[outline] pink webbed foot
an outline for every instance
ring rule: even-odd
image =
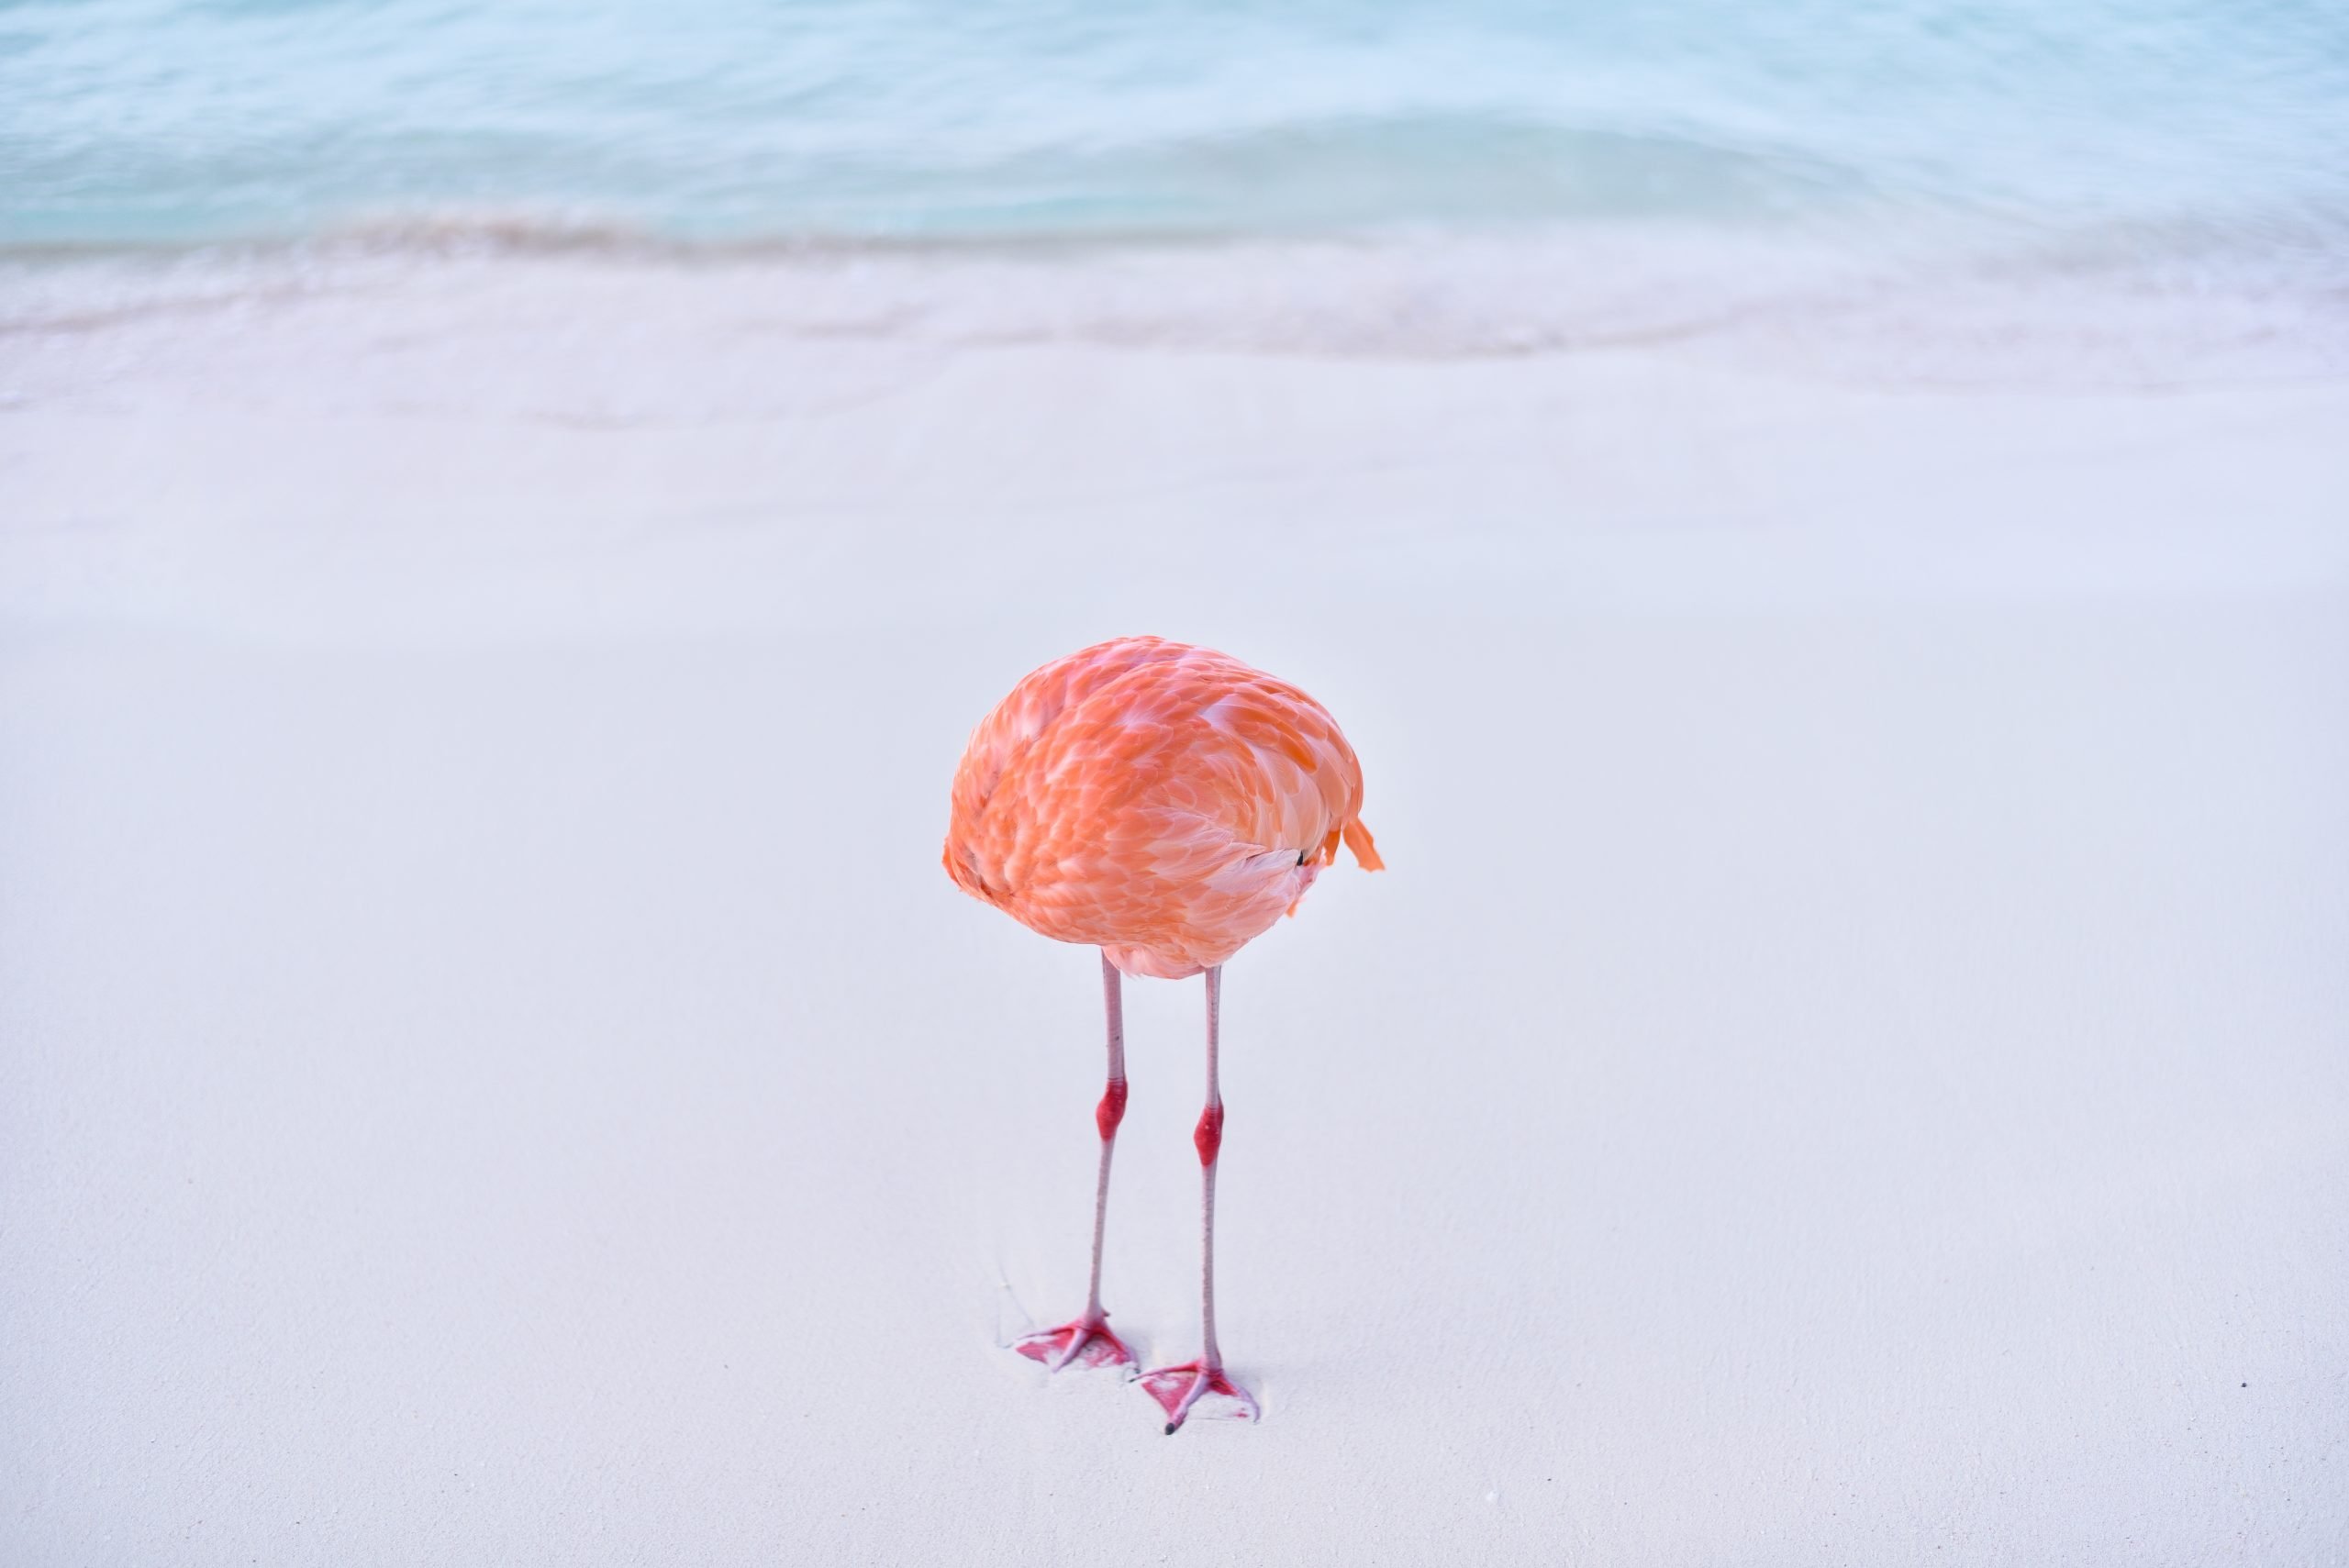
[[[1210,1418],[1256,1421],[1261,1416],[1256,1401],[1246,1390],[1231,1381],[1220,1368],[1209,1368],[1201,1361],[1151,1370],[1141,1374],[1139,1381],[1167,1414],[1166,1435],[1173,1435],[1194,1413]]]
[[[1081,1368],[1122,1367],[1134,1365],[1135,1358],[1120,1339],[1108,1327],[1106,1312],[1097,1318],[1085,1318],[1027,1335],[1015,1342],[1012,1348],[1019,1353],[1044,1364],[1049,1372],[1057,1373],[1072,1365]]]

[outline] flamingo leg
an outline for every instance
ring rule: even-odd
[[[1132,1353],[1108,1326],[1108,1316],[1100,1301],[1107,1207],[1116,1137],[1127,1103],[1120,974],[1105,953],[1102,958],[1108,1060],[1107,1084],[1094,1118],[1100,1142],[1086,1309],[1082,1318],[1025,1337],[1014,1344],[1014,1349],[1056,1373],[1074,1363],[1088,1367],[1132,1364]]]
[[[1220,965],[1206,970],[1207,1012],[1207,1070],[1206,1104],[1193,1137],[1202,1167],[1202,1354],[1194,1362],[1155,1369],[1142,1374],[1141,1383],[1166,1412],[1165,1434],[1172,1435],[1179,1429],[1204,1396],[1216,1396],[1221,1407],[1217,1413],[1252,1421],[1260,1413],[1253,1396],[1229,1378],[1224,1370],[1216,1329],[1214,1279],[1214,1233],[1216,1178],[1224,1118],[1219,1079]]]

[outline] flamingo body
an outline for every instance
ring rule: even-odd
[[[1343,841],[1365,870],[1381,864],[1361,817],[1361,766],[1330,714],[1304,692],[1224,654],[1149,636],[1106,641],[1053,662],[1027,675],[973,733],[954,780],[943,863],[957,885],[1048,937],[1098,947],[1123,973],[1180,979],[1217,966],[1296,906]]]

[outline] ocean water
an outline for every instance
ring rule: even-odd
[[[2090,317],[2082,279],[2138,333],[2146,317],[2186,311],[2202,335],[2336,359],[2349,285],[2349,7],[2335,0],[1610,0],[1085,5],[1056,0],[649,4],[647,0],[21,0],[0,6],[0,262],[115,254],[281,248],[587,250],[717,255],[1112,250],[1144,257],[1071,306],[1057,282],[1025,291],[998,277],[973,329],[1229,335],[1510,350],[1662,332],[1822,303],[1996,335],[2023,299],[2041,326]],[[1236,241],[1275,248],[1278,261],[1210,273],[1163,255]]]
[[[1673,0],[1532,6],[1504,0],[1304,5],[996,3],[578,0],[34,0],[0,8],[0,242],[207,241],[466,214],[627,226],[681,239],[1184,235],[1647,217],[1780,222],[1884,209],[2035,224],[2228,228],[2279,243],[2332,243],[2349,217],[2349,7],[2330,0]]]

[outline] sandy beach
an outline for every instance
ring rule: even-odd
[[[871,311],[787,269],[462,256],[253,285],[17,277],[0,391],[0,1559],[21,1563],[954,1562],[2320,1563],[2349,1557],[2349,381],[2270,357],[1933,351],[1932,365],[1791,328],[1526,347],[1119,329]],[[1335,871],[1226,977],[1223,1343],[1267,1418],[1162,1436],[1148,1398],[1108,1376],[1048,1381],[1002,1347],[1082,1300],[1099,1043],[1095,963],[959,896],[937,865],[948,781],[969,727],[1028,668],[1097,639],[1143,630],[1221,647],[1313,691],[1360,751],[1386,874]],[[1128,987],[1133,1099],[1110,1218],[1108,1303],[1152,1361],[1193,1353],[1198,984]]]

